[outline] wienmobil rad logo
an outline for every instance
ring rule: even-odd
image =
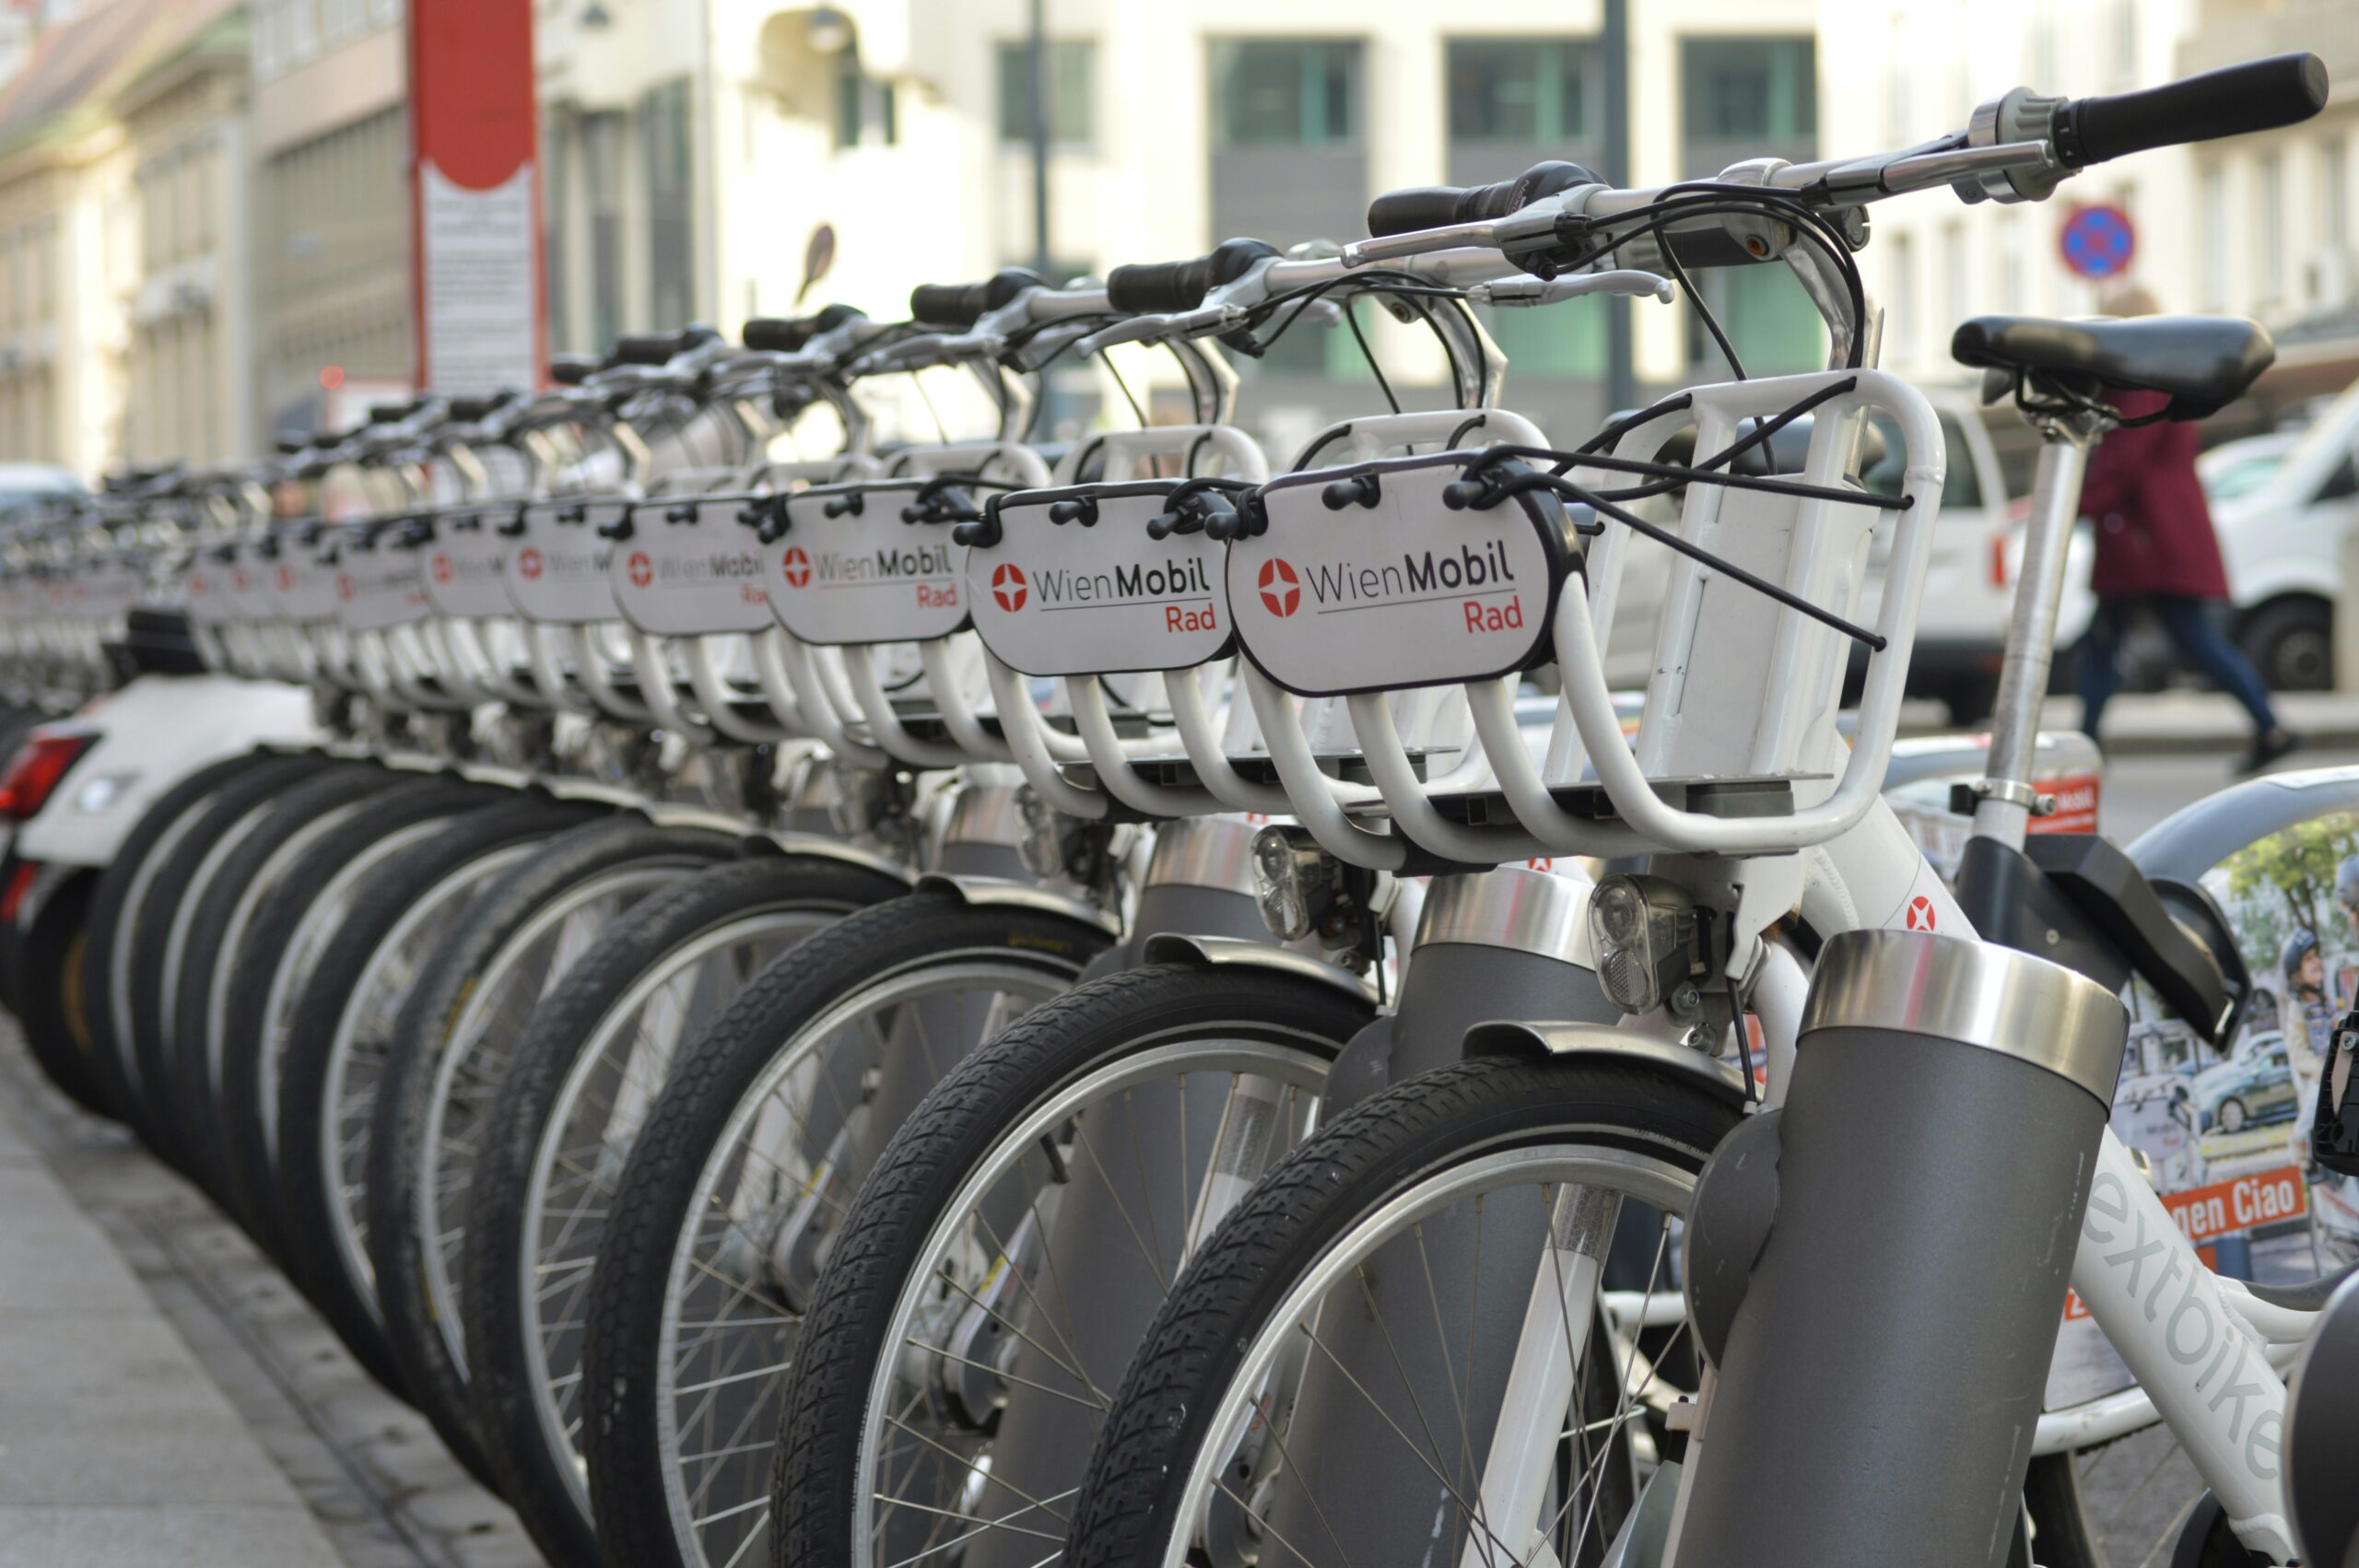
[[[1517,575],[1508,561],[1504,543],[1494,539],[1477,545],[1462,544],[1455,551],[1406,551],[1396,564],[1365,565],[1348,560],[1308,567],[1305,579],[1286,561],[1274,557],[1263,564],[1258,584],[1271,614],[1285,618],[1299,607],[1298,583],[1307,586],[1317,614],[1324,614],[1455,599],[1462,602],[1465,632],[1475,633],[1520,628],[1523,625]]]
[[[1009,563],[1002,563],[994,568],[991,582],[994,601],[1003,611],[1012,613],[1022,610],[1027,599],[1027,579],[1020,568]]]
[[[745,583],[758,579],[763,569],[759,556],[751,551],[715,550],[703,555],[668,556],[657,561],[643,552],[632,552],[627,562],[627,571],[634,586],[643,589],[659,582],[668,588],[693,588],[730,583]]]
[[[814,557],[798,548],[789,550],[781,560],[782,569],[791,586],[827,590],[908,587],[913,589],[920,607],[949,609],[959,603],[951,551],[947,544],[921,544],[905,548],[881,547],[872,552],[846,552],[824,548]]]
[[[546,567],[546,559],[542,551],[535,547],[527,546],[520,552],[517,559],[518,570],[522,577],[528,579],[536,579],[542,576]]]
[[[431,569],[434,579],[438,582],[447,584],[452,580],[455,571],[452,557],[446,553],[439,552],[432,557]]]

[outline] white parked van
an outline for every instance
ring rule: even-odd
[[[2237,474],[2242,483],[2219,486],[2211,502],[2236,614],[2234,637],[2269,685],[2278,690],[2323,690],[2332,685],[2332,615],[2340,590],[2341,544],[2359,509],[2359,383],[2338,396],[2273,463],[2256,476],[2248,467]]]

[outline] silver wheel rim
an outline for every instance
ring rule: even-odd
[[[686,978],[694,1012],[684,1011],[656,1048],[663,1070],[767,964],[803,939],[841,917],[841,912],[798,908],[740,918],[675,949],[638,978],[578,1050],[534,1152],[523,1207],[526,1246],[520,1249],[518,1289],[529,1389],[543,1442],[586,1518],[590,1504],[580,1438],[581,1324],[598,1234],[630,1144],[610,1142],[603,1127],[591,1165],[568,1158],[576,1115],[593,1079],[605,1070],[618,1038],[662,993],[675,991]],[[640,1117],[653,1105],[662,1077],[633,1067],[641,1031],[616,1073],[627,1084],[636,1077]],[[594,1199],[569,1209],[552,1224],[552,1177],[563,1164],[577,1187],[566,1196]],[[718,960],[736,965],[737,973],[714,988],[697,973]],[[624,1135],[634,1138],[640,1123],[631,1122]]]
[[[470,992],[437,1063],[412,1170],[415,1211],[426,1228],[420,1250],[422,1287],[436,1330],[455,1372],[465,1375],[460,1265],[465,1233],[465,1211],[478,1135],[519,1035],[537,1004],[568,968],[577,942],[604,929],[635,901],[668,884],[698,862],[684,860],[678,864],[644,864],[609,872],[578,885],[539,910],[500,949]],[[519,1011],[513,1006],[525,989],[532,993]],[[542,960],[537,976],[528,966]]]
[[[367,1163],[375,1106],[393,1024],[427,957],[440,942],[451,923],[488,883],[534,851],[535,844],[511,845],[475,860],[441,880],[406,910],[371,953],[339,1013],[321,1091],[322,1179],[333,1199],[328,1208],[338,1257],[373,1321],[383,1322],[372,1263],[367,1249]]]
[[[438,818],[417,824],[375,841],[332,876],[304,911],[274,968],[265,1001],[262,1047],[258,1053],[256,1091],[265,1158],[275,1175],[278,1163],[277,1106],[279,1069],[291,1028],[291,1015],[318,957],[347,915],[358,883],[393,856],[441,831],[446,820]]]
[[[351,802],[322,814],[300,828],[270,855],[242,893],[226,921],[207,998],[205,1046],[207,1053],[208,1081],[217,1108],[222,1102],[228,1053],[227,1002],[235,972],[241,965],[243,941],[255,913],[297,860],[319,839],[357,814],[363,802]]]
[[[1336,1238],[1294,1284],[1252,1340],[1242,1362],[1214,1403],[1210,1439],[1192,1454],[1177,1529],[1153,1560],[1166,1568],[1184,1568],[1213,1498],[1219,1497],[1250,1513],[1250,1508],[1221,1478],[1248,1429],[1262,1414],[1264,1388],[1305,1317],[1316,1316],[1320,1303],[1383,1246],[1450,1206],[1516,1187],[1603,1188],[1652,1205],[1669,1216],[1684,1213],[1696,1174],[1660,1158],[1606,1147],[1557,1145],[1500,1150],[1457,1164],[1394,1195]],[[1303,1546],[1279,1537],[1264,1562],[1325,1563],[1340,1561],[1324,1550],[1309,1556]],[[1434,1556],[1437,1562],[1458,1562],[1460,1542]],[[1502,1568],[1523,1561],[1502,1549],[1495,1559]],[[1658,1249],[1657,1272],[1668,1249],[1669,1220],[1665,1221],[1665,1244]],[[1414,1440],[1401,1433],[1403,1443],[1414,1452]],[[1272,1437],[1282,1457],[1284,1439]],[[1649,1295],[1661,1287],[1650,1278]]]
[[[1015,999],[1026,1009],[1070,989],[1070,976],[1003,958],[935,959],[879,978],[835,1005],[785,1043],[740,1100],[701,1170],[667,1273],[657,1353],[654,1404],[665,1499],[675,1544],[685,1561],[728,1568],[767,1559],[769,1505],[767,1464],[747,1497],[700,1515],[699,1504],[734,1459],[770,1452],[776,1437],[775,1398],[792,1354],[771,1365],[739,1366],[719,1375],[729,1387],[756,1389],[754,1398],[722,1442],[700,1436],[696,1451],[685,1447],[680,1401],[720,1387],[701,1377],[684,1387],[679,1377],[683,1360],[733,1329],[740,1347],[783,1335],[800,1316],[704,1262],[700,1245],[711,1215],[720,1215],[724,1241],[765,1246],[720,1195],[744,1156],[759,1158],[783,1188],[799,1178],[764,1155],[754,1155],[748,1140],[775,1103],[798,1129],[804,1118],[781,1097],[790,1079],[816,1063],[816,1052],[889,1009],[948,994]],[[683,1323],[682,1312],[692,1274],[717,1277],[731,1293],[724,1307],[747,1300],[764,1310],[750,1317],[716,1318],[710,1324]],[[979,1029],[993,1032],[1015,1015],[992,1000],[976,1020]],[[719,1525],[739,1534],[718,1557],[706,1545],[706,1530]],[[866,1170],[891,1129],[872,1128]],[[683,1346],[683,1328],[701,1328],[705,1338]],[[813,1188],[816,1200],[839,1218],[842,1199],[831,1202]],[[690,1472],[700,1461],[707,1466],[700,1484]],[[847,1199],[857,1173],[841,1188]],[[969,1049],[989,1034],[963,1042]]]
[[[877,1560],[878,1503],[892,1506],[897,1487],[879,1480],[886,1434],[909,1422],[908,1367],[900,1347],[917,1349],[915,1329],[930,1296],[939,1296],[936,1278],[949,1279],[946,1262],[985,1199],[1050,1132],[1105,1099],[1151,1082],[1203,1074],[1253,1075],[1300,1092],[1300,1112],[1281,1117],[1292,1132],[1281,1156],[1316,1126],[1317,1097],[1326,1080],[1331,1047],[1314,1052],[1280,1044],[1281,1030],[1257,1029],[1257,1039],[1202,1033],[1185,1043],[1144,1047],[1075,1080],[1005,1131],[967,1177],[928,1236],[897,1298],[883,1343],[895,1350],[872,1377],[860,1429],[852,1535],[855,1564],[885,1568]],[[991,1528],[991,1520],[940,1515],[942,1540],[892,1558],[894,1563],[937,1562]],[[1183,1200],[1182,1264],[1215,1227],[1193,1205],[1192,1196]],[[1021,1309],[1046,1321],[1040,1336],[1069,1342],[1048,1304],[1027,1291]],[[1057,1294],[1088,1296],[1086,1281],[1061,1279]],[[962,1281],[952,1288],[971,1302],[979,1287]],[[1010,1322],[1011,1332],[1027,1333],[1020,1322]]]

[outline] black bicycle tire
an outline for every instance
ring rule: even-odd
[[[242,1216],[261,1246],[285,1267],[288,1252],[274,1152],[277,1098],[262,1092],[265,1068],[275,1075],[277,1064],[268,1061],[271,989],[280,964],[292,946],[314,904],[337,873],[368,852],[378,841],[439,819],[482,808],[495,798],[490,792],[438,776],[424,776],[392,787],[361,816],[338,825],[311,848],[259,907],[241,947],[225,1011],[225,1035],[235,1045],[225,1057],[219,1111],[232,1212]]]
[[[294,784],[276,798],[202,890],[191,919],[174,1007],[174,1039],[185,1047],[173,1052],[174,1081],[169,1088],[174,1123],[194,1177],[232,1217],[252,1229],[247,1216],[237,1213],[226,1176],[227,1154],[208,1027],[216,980],[221,971],[234,912],[270,861],[289,842],[321,818],[346,809],[363,810],[369,798],[389,787],[395,778],[378,767],[358,762],[333,766]],[[225,1038],[221,1046],[224,1065],[232,1043]]]
[[[722,868],[637,906],[569,972],[569,983],[543,1004],[523,1034],[489,1117],[470,1201],[462,1296],[470,1410],[508,1498],[542,1551],[556,1562],[595,1562],[593,1531],[557,1466],[573,1461],[549,1453],[534,1406],[524,1313],[510,1288],[526,1249],[524,1198],[540,1140],[571,1067],[604,1016],[645,974],[677,948],[750,912],[835,904],[848,909],[904,896],[907,885],[897,877],[851,861],[792,854]]]
[[[653,1412],[657,1370],[646,1357],[659,1349],[664,1292],[683,1213],[732,1115],[786,1040],[858,990],[936,958],[1013,953],[1047,972],[1077,978],[1091,957],[1111,944],[1109,933],[1068,916],[1020,907],[970,906],[950,894],[921,893],[820,931],[757,977],[679,1062],[652,1108],[625,1169],[607,1241],[592,1276],[586,1341],[584,1433],[601,1559],[649,1566],[684,1564],[669,1515]]]
[[[83,995],[91,1000],[87,1023],[91,1034],[94,1072],[100,1078],[116,1117],[145,1135],[137,1117],[140,1096],[129,1044],[128,1019],[118,1019],[112,1001],[112,974],[118,944],[129,941],[131,922],[144,918],[141,868],[179,820],[229,778],[269,758],[273,753],[248,752],[219,759],[171,785],[141,814],[99,876],[86,920],[88,936],[83,954]]]
[[[370,1153],[370,1242],[388,1346],[406,1390],[464,1464],[491,1487],[499,1483],[469,1410],[464,1374],[445,1349],[443,1327],[425,1284],[426,1227],[434,1221],[414,1200],[429,1104],[453,1028],[482,979],[518,931],[572,888],[630,865],[675,860],[723,862],[739,849],[734,837],[705,828],[656,826],[634,813],[596,820],[563,833],[486,891],[426,964],[403,1012],[381,1086]]]
[[[1327,981],[1260,966],[1172,964],[1133,967],[1088,982],[1026,1015],[945,1077],[895,1135],[851,1205],[806,1316],[785,1404],[772,1492],[772,1525],[779,1562],[848,1563],[855,1559],[851,1523],[867,1409],[887,1326],[920,1255],[973,1172],[1039,1105],[1139,1048],[1159,1048],[1190,1031],[1222,1039],[1284,1029],[1295,1042],[1323,1041],[1331,1058],[1374,1016],[1373,1000]]]
[[[1738,1117],[1736,1108],[1701,1085],[1639,1064],[1475,1059],[1429,1071],[1373,1095],[1325,1128],[1262,1181],[1191,1259],[1124,1377],[1079,1494],[1065,1550],[1065,1568],[1135,1568],[1170,1527],[1194,1445],[1256,1332],[1314,1258],[1387,1196],[1436,1173],[1464,1151],[1545,1145],[1566,1123],[1580,1127],[1584,1143],[1612,1143],[1598,1129],[1612,1118],[1629,1126],[1628,1148],[1696,1171]]]
[[[220,837],[275,797],[329,763],[318,755],[277,755],[225,781],[196,808],[198,814],[156,869],[133,937],[129,958],[131,1047],[136,1071],[138,1123],[150,1150],[185,1175],[195,1175],[174,1116],[172,1048],[164,988],[169,941],[185,902],[201,891],[196,885]]]
[[[334,1108],[323,1104],[334,1046],[360,980],[397,926],[431,890],[491,856],[553,836],[578,822],[584,808],[565,806],[543,797],[522,796],[468,813],[441,833],[394,856],[360,883],[350,916],[325,945],[293,1012],[286,1051],[278,1071],[280,1136],[277,1188],[289,1274],[369,1372],[390,1390],[407,1398],[375,1311],[373,1293],[344,1266],[331,1206],[340,1201],[322,1169]]]

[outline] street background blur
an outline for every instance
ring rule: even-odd
[[[2222,521],[2238,631],[2281,688],[2330,685],[2340,543],[2359,500],[2346,418],[2310,445],[2339,448],[2286,491],[2296,435],[2359,376],[2359,261],[2354,261],[2359,0],[1502,0],[1473,8],[1356,0],[532,0],[545,345],[594,352],[622,333],[806,310],[838,299],[898,318],[911,286],[1034,264],[1059,281],[1131,261],[1182,258],[1238,234],[1285,245],[1360,235],[1369,196],[1402,185],[1496,181],[1554,157],[1635,183],[1717,175],[1734,161],[1900,147],[1965,123],[1975,105],[2019,83],[2059,94],[2115,92],[2283,49],[2318,51],[2339,88],[2325,114],[2287,131],[2149,153],[2073,181],[2054,202],[1969,216],[1942,193],[1878,206],[1862,269],[1889,314],[1883,362],[1919,380],[1969,389],[1945,354],[1953,326],[1975,313],[2088,314],[2118,285],[2148,287],[2167,310],[2246,313],[2271,327],[2281,356],[2254,395],[2205,427],[2216,507],[2266,490],[2267,527]],[[0,459],[61,464],[88,479],[131,465],[240,459],[409,391],[420,362],[402,0],[0,0]],[[1726,375],[1718,349],[1685,305],[1595,300],[1487,315],[1509,362],[1508,402],[1566,437],[1681,382]],[[1368,406],[1374,375],[1353,333],[1292,331],[1244,374],[1243,422],[1280,454],[1331,417]],[[1812,368],[1824,334],[1790,272],[1767,265],[1701,274],[1700,284],[1753,374]],[[1361,306],[1369,351],[1403,400],[1438,399],[1445,369],[1432,338]],[[1127,409],[1101,371],[1076,367],[1050,387],[1050,435],[1069,439]],[[1997,514],[2027,486],[2029,433],[2005,407],[1985,420],[1995,462],[1974,501]],[[1133,389],[1152,415],[1179,408],[1180,387],[1144,371]]]

